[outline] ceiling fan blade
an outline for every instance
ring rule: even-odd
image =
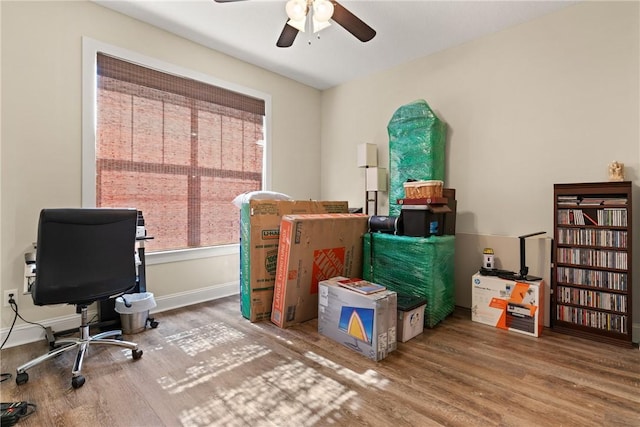
[[[284,27],[277,41],[276,46],[281,48],[293,46],[292,45],[299,31],[295,28],[285,23]]]
[[[376,31],[337,2],[338,1],[330,0],[334,7],[334,11],[332,19],[362,42],[366,42],[372,39],[376,35]]]
[[[214,0],[215,2],[222,3],[233,2],[244,1],[246,0]]]

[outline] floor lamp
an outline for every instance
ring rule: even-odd
[[[387,176],[386,169],[377,167],[378,160],[377,157],[377,145],[366,143],[358,144],[357,166],[361,168],[365,168],[365,213],[369,215],[369,205],[373,202],[373,215],[377,215],[378,203],[378,192],[383,192],[387,191]]]

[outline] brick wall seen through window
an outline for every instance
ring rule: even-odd
[[[264,101],[186,78],[163,73],[98,53],[96,155],[96,207],[134,207],[143,212],[147,233],[155,238],[147,247],[150,252],[231,244],[239,242],[239,210],[231,202],[239,193],[262,189],[263,145]]]

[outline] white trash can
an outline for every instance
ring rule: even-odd
[[[153,293],[147,292],[141,293],[125,294],[116,298],[115,303],[115,311],[120,314],[122,330],[124,334],[134,334],[145,330],[147,322],[149,318],[149,310],[157,306],[156,304]]]

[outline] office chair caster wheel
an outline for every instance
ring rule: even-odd
[[[136,349],[137,350],[132,350],[132,358],[135,360],[137,360],[141,358],[143,354],[143,352],[142,350]]]
[[[16,384],[18,385],[22,385],[28,382],[29,377],[28,373],[24,372],[22,373],[18,373],[16,376]]]
[[[72,387],[75,389],[77,389],[83,386],[85,382],[85,378],[81,375],[78,375],[78,376],[72,378]]]
[[[158,322],[153,319],[155,318],[148,318],[147,320],[152,328],[157,328],[158,326]]]

